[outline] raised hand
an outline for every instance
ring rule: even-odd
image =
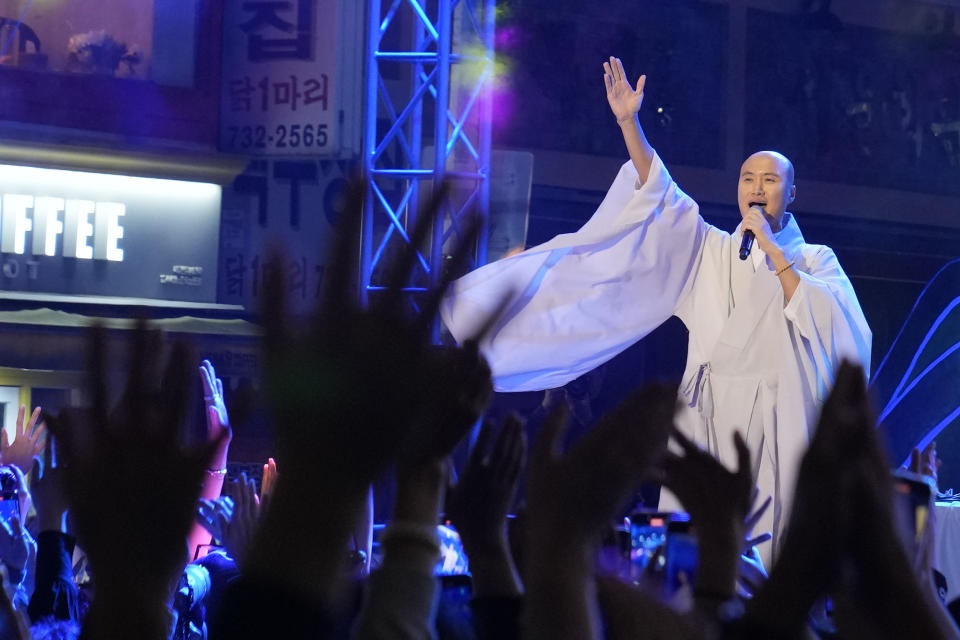
[[[224,399],[222,380],[216,376],[216,372],[212,363],[206,359],[201,362],[199,369],[203,390],[208,441],[220,441],[227,445],[233,436]]]
[[[36,544],[30,535],[22,525],[19,517],[14,516],[7,519],[0,519],[0,558],[6,567],[12,582],[19,583],[23,578],[31,552],[35,553]]]
[[[279,483],[306,467],[313,475],[323,470],[339,482],[350,481],[358,491],[366,489],[372,479],[403,449],[420,449],[403,445],[411,437],[416,444],[437,442],[440,450],[457,441],[492,392],[488,369],[474,347],[439,351],[431,347],[429,337],[447,281],[446,277],[420,301],[419,312],[411,312],[399,290],[408,283],[418,254],[415,249],[426,239],[439,205],[439,199],[420,217],[408,248],[387,280],[388,288],[366,308],[356,303],[357,295],[352,289],[363,187],[357,183],[350,194],[345,223],[340,226],[321,305],[308,332],[291,332],[285,316],[284,283],[278,255],[273,261],[264,307],[266,387],[275,415],[277,454],[286,469]],[[475,224],[453,255],[462,257],[477,232]],[[464,411],[456,417],[454,406]]]
[[[484,423],[466,466],[456,485],[449,490],[447,500],[447,515],[452,521],[460,536],[470,563],[475,596],[516,596],[522,592],[519,576],[511,556],[507,532],[507,515],[515,495],[519,476],[525,462],[526,442],[523,426],[516,414],[509,414],[492,445],[494,426],[492,422]]]
[[[553,531],[549,536],[557,541],[568,539],[578,545],[594,538],[601,527],[614,517],[642,476],[663,451],[672,425],[676,389],[659,385],[652,385],[632,394],[616,409],[606,416],[567,453],[561,454],[560,439],[565,430],[566,417],[555,411],[544,425],[532,454],[527,491],[529,507],[528,517],[531,522],[540,521]]]
[[[217,377],[213,364],[205,359],[200,364],[199,371],[201,379],[207,431],[207,442],[218,443],[211,455],[210,462],[202,481],[200,497],[207,500],[216,500],[221,494],[227,465],[229,448],[232,438],[232,432],[224,399],[222,381]],[[191,558],[196,557],[198,549],[210,541],[203,526],[194,522],[188,537],[188,554]]]
[[[6,640],[29,640],[34,637],[31,633],[30,624],[23,609],[16,609],[8,593],[12,589],[8,588],[10,580],[6,569],[0,569],[0,630]]]
[[[227,481],[224,486],[222,496],[216,500],[202,499],[198,502],[196,518],[198,523],[206,529],[214,539],[220,542],[239,566],[243,564],[260,515],[260,504],[254,480],[248,479],[245,473],[241,473],[241,478]]]
[[[850,514],[844,539],[849,560],[843,575],[843,588],[853,609],[838,609],[838,631],[843,637],[899,638],[960,638],[960,631],[937,597],[929,564],[933,542],[932,535],[919,541],[927,546],[917,554],[915,532],[900,531],[893,507],[893,484],[889,469],[889,461],[878,437],[872,412],[862,382],[848,398],[846,412],[851,436],[857,437],[858,445],[848,457],[844,475],[846,482],[841,485]],[[932,495],[926,511],[933,512],[934,502]],[[881,564],[875,560],[879,557],[885,558]]]
[[[749,512],[754,485],[751,473],[750,454],[746,444],[739,432],[734,433],[734,444],[737,452],[738,466],[735,472],[729,471],[711,454],[699,448],[678,430],[674,430],[672,436],[682,449],[682,456],[667,452],[663,461],[664,485],[671,489],[689,513],[697,532],[700,559],[696,578],[695,593],[697,605],[715,609],[717,600],[734,596],[738,567],[745,534],[744,524]]]
[[[601,421],[566,453],[562,453],[561,436],[565,430],[566,416],[562,407],[554,411],[545,422],[532,452],[527,487],[528,511],[525,550],[528,589],[524,617],[528,640],[574,638],[585,640],[601,637],[593,587],[594,556],[603,526],[617,515],[653,462],[663,452],[673,421],[676,395],[675,388],[651,386],[633,394]]]
[[[448,390],[428,399],[419,418],[414,426],[403,440],[398,451],[398,473],[402,476],[406,469],[448,457],[474,425],[488,404],[493,391],[490,369],[485,359],[479,352],[475,341],[470,341],[461,348],[439,348],[433,353],[437,375],[448,374],[456,381]]]
[[[261,484],[260,501],[263,508],[265,508],[274,490],[278,476],[278,469],[274,458],[270,457],[267,462],[263,466],[263,472]]]
[[[787,533],[787,539],[800,537],[821,527],[815,523],[832,522],[835,530],[847,530],[850,516],[844,511],[843,496],[837,489],[849,485],[845,477],[852,462],[865,453],[865,447],[880,447],[871,439],[864,439],[872,424],[868,406],[863,372],[859,367],[845,362],[838,370],[834,387],[823,407],[815,434],[801,464],[794,503],[795,507]],[[831,532],[823,531],[814,539],[832,540],[834,536]],[[824,548],[818,548],[814,553],[821,557],[837,544],[831,544]]]
[[[38,519],[38,532],[49,531],[64,532],[64,516],[68,509],[67,500],[63,484],[63,470],[61,466],[54,466],[54,458],[53,454],[54,444],[53,438],[49,438],[43,454],[43,464],[35,460],[30,482],[30,488]]]
[[[384,275],[385,290],[371,293],[371,304],[363,305],[354,287],[365,182],[356,182],[348,191],[324,279],[324,291],[318,311],[298,330],[291,329],[284,299],[285,283],[279,254],[273,256],[262,309],[264,384],[272,411],[277,458],[283,466],[248,559],[251,571],[274,580],[318,603],[335,597],[344,549],[364,506],[370,483],[394,461],[407,470],[434,467],[474,422],[492,392],[489,370],[473,345],[455,349],[436,349],[430,345],[430,336],[448,280],[459,271],[478,233],[476,224],[468,225],[453,253],[452,266],[444,275],[432,274],[434,286],[412,305],[400,290],[411,282],[421,246],[427,238],[446,196],[442,191],[419,216],[408,245],[392,269]],[[311,553],[289,554],[291,546]]]
[[[241,473],[241,477],[227,482],[224,487],[224,495],[232,501],[232,512],[223,527],[221,540],[227,551],[242,570],[249,547],[255,531],[260,514],[260,503],[256,491],[256,485],[254,479],[248,479],[245,473]]]
[[[937,446],[935,441],[931,441],[922,451],[916,448],[911,451],[911,457],[909,467],[911,472],[931,478],[935,486],[937,485],[938,476],[938,472],[941,462],[937,455]]]
[[[671,437],[682,447],[683,456],[668,452],[663,461],[665,485],[672,490],[688,512],[695,527],[707,537],[722,536],[735,544],[738,553],[744,538],[744,524],[750,508],[752,491],[754,486],[750,468],[750,454],[746,444],[739,432],[734,432],[734,442],[738,459],[738,469],[734,472],[729,471],[711,454],[701,449],[678,430],[674,429]]]
[[[771,570],[770,578],[756,594],[748,607],[748,616],[770,632],[788,635],[796,633],[805,625],[808,613],[816,600],[837,584],[843,566],[853,518],[851,506],[861,499],[849,495],[851,465],[869,448],[877,446],[868,407],[863,370],[845,361],[837,370],[834,387],[823,406],[817,427],[799,470],[792,512],[785,539],[776,564]]]
[[[449,490],[447,505],[447,513],[461,537],[465,550],[470,558],[482,552],[487,545],[495,545],[506,541],[506,518],[516,492],[518,478],[525,462],[526,442],[523,426],[516,414],[510,414],[505,420],[493,443],[494,423],[484,422],[467,464],[456,485]]]
[[[768,578],[768,574],[756,546],[772,539],[772,534],[767,531],[753,537],[753,530],[766,511],[772,503],[772,496],[768,496],[764,502],[757,508],[753,507],[759,494],[759,490],[755,488],[752,494],[750,511],[744,522],[744,537],[739,560],[737,575],[737,584],[739,593],[748,597],[752,596]]]
[[[32,587],[32,580],[26,580],[28,573],[32,571],[36,558],[37,544],[24,525],[21,515],[27,512],[15,510],[0,517],[0,559],[5,570],[11,586],[16,590],[9,593],[18,607],[26,604],[30,597],[29,587]],[[7,467],[17,474],[20,485],[20,495],[29,494],[23,482],[23,476],[16,467]]]
[[[414,638],[432,635],[435,597],[438,584],[433,574],[440,548],[436,543],[436,531],[450,476],[449,455],[470,428],[484,408],[492,391],[490,371],[473,341],[464,348],[443,350],[432,354],[424,364],[425,383],[435,380],[437,397],[420,397],[412,402],[423,403],[404,437],[399,440],[396,469],[397,480],[392,519],[381,539],[383,558],[379,570],[371,576],[367,597],[354,625],[353,638],[382,638],[387,629],[406,628]],[[391,590],[385,591],[380,582],[390,585],[398,576],[404,576],[409,585],[401,609],[390,605],[396,599]],[[443,383],[434,377],[439,374],[445,376]]]
[[[769,577],[758,551],[754,547],[740,554],[737,570],[737,591],[739,595],[749,598],[756,594]]]
[[[619,58],[610,57],[609,61],[603,63],[605,88],[609,105],[618,123],[633,118],[638,112],[642,104],[646,75],[640,75],[635,90],[627,78],[622,62]]]
[[[16,477],[18,488],[19,513],[26,519],[27,514],[29,514],[33,506],[33,498],[27,481],[26,474],[15,465],[9,467]]]
[[[203,474],[220,439],[192,449],[182,449],[179,440],[189,394],[189,353],[182,341],[174,344],[159,386],[160,336],[141,323],[130,335],[130,366],[120,406],[111,414],[108,407],[106,334],[100,327],[90,330],[88,380],[93,408],[88,411],[70,411],[48,425],[57,440],[59,460],[63,465],[65,487],[80,546],[86,551],[98,590],[85,626],[90,637],[165,637],[167,624],[165,602],[186,560],[186,537],[191,524]]]
[[[197,504],[196,517],[196,522],[206,530],[215,541],[222,543],[225,531],[233,514],[233,500],[225,495],[215,499],[200,499]]]
[[[757,524],[763,516],[772,503],[772,496],[768,496],[759,507],[754,508],[760,489],[754,488],[750,502],[751,505],[750,510],[744,521],[744,541],[742,551],[746,554],[750,553],[754,547],[771,539],[773,535],[769,532],[763,532],[756,536],[753,536],[753,531]]]
[[[16,465],[23,473],[27,473],[32,469],[34,457],[39,456],[43,448],[43,438],[46,426],[42,423],[34,428],[42,411],[39,406],[34,409],[28,421],[24,423],[26,407],[21,405],[18,412],[15,428],[15,434],[13,442],[9,441],[6,430],[2,430],[0,437],[0,458],[3,464]]]

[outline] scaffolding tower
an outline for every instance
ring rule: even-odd
[[[417,293],[437,283],[443,270],[444,253],[466,229],[467,215],[479,214],[483,225],[469,266],[473,268],[485,263],[488,219],[492,105],[491,92],[494,74],[495,0],[370,0],[368,16],[364,168],[369,180],[362,231],[360,296],[366,301],[370,293],[383,288],[380,265],[409,243],[421,201],[445,179],[450,183],[450,194],[436,219],[428,248],[418,254],[418,270],[408,287],[414,305]],[[440,339],[438,326],[433,339]]]

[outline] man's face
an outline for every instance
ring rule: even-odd
[[[793,170],[788,160],[781,155],[771,152],[759,152],[750,156],[743,164],[741,168],[738,190],[738,203],[741,215],[745,216],[751,206],[759,206],[763,211],[765,216],[776,230],[786,209],[795,197],[795,188],[793,184]]]

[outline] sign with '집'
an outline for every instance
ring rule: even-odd
[[[226,3],[224,22],[224,50],[221,96],[220,148],[225,151],[262,155],[322,155],[335,152],[338,145],[338,110],[333,96],[336,83],[338,27],[338,0],[239,0]]]

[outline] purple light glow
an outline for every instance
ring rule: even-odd
[[[515,112],[516,104],[516,100],[508,84],[501,81],[496,83],[492,90],[491,101],[492,99],[492,126],[494,131],[504,129],[511,121]]]
[[[497,29],[494,39],[495,48],[500,51],[514,49],[518,43],[520,38],[520,33],[518,27],[511,26]]]

